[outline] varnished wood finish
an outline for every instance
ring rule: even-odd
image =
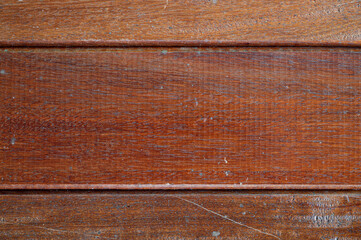
[[[0,4],[0,239],[307,239],[361,239],[361,191],[361,157],[361,2],[357,0],[284,1],[178,0],[121,1],[71,0],[2,0]],[[308,191],[337,189],[342,191]],[[65,191],[53,189],[74,189]]]
[[[361,194],[357,192],[352,193],[271,193],[208,192],[194,193],[165,192],[131,193],[114,192],[106,193],[70,193],[3,193],[0,197],[0,239],[7,239],[280,239],[285,240],[290,239],[359,239],[361,230]]]
[[[358,188],[361,183],[361,52],[357,49],[280,49],[266,48],[257,50],[244,48],[208,49],[162,49],[85,50],[47,49],[3,49],[0,53],[1,62],[0,149],[1,173],[0,188],[210,188],[262,188],[269,186],[273,188],[328,188]]]
[[[297,45],[353,46],[361,46],[361,26],[360,1],[348,0],[327,0],[316,1],[304,0],[294,1],[276,0],[272,1],[264,0],[257,1],[241,0],[234,1],[228,0],[182,0],[112,1],[114,0],[98,1],[94,0],[84,1],[65,0],[61,1],[43,0],[22,1],[18,0],[2,0],[0,4],[0,46],[42,46],[46,45],[65,46],[79,46],[83,45],[104,46],[142,46],[146,45],[171,46],[196,46],[200,45],[215,46],[236,45],[240,46],[251,45],[268,45],[284,46]]]

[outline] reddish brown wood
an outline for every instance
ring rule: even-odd
[[[361,48],[299,48],[304,47],[361,47],[361,2],[350,0],[293,1],[199,0],[101,1],[3,0],[0,6],[0,189],[17,189],[22,191],[0,191],[0,239],[361,239],[361,195],[359,191],[311,192],[299,189],[361,189]],[[298,191],[108,191],[103,189],[294,189]],[[25,189],[102,189],[98,191],[25,191]],[[100,47],[159,46],[163,48],[100,48]],[[3,48],[12,47],[74,47],[70,49],[58,48]],[[193,46],[209,48],[169,48]],[[244,47],[248,48],[216,48],[215,47]]]
[[[319,1],[301,0],[297,1],[283,0],[270,1],[266,0],[255,1],[241,0],[236,1],[226,0],[181,0],[113,1],[109,0],[101,1],[92,0],[88,1],[79,1],[65,0],[61,1],[45,0],[20,1],[15,0],[3,0],[0,4],[0,46],[84,46],[142,46],[146,45],[157,46],[240,46],[255,45],[294,46],[298,45],[309,46],[361,46],[361,26],[360,1],[348,0],[341,1],[335,0],[323,0]]]
[[[0,134],[1,188],[266,188],[359,188],[361,184],[361,115],[361,54],[359,49],[249,49],[245,48],[207,49],[124,49],[120,50],[92,49],[35,49],[3,49],[0,54],[0,86],[1,92],[0,119],[1,129]]]
[[[62,193],[3,193],[0,197],[0,239],[7,239],[283,239],[359,239],[361,231],[361,194],[357,192],[335,193],[319,193],[315,192],[295,193],[281,193],[265,192],[253,193],[231,192],[203,192],[199,193],[171,192],[124,193],[120,192],[98,193]]]

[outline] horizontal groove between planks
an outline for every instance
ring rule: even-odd
[[[305,184],[1,184],[0,189],[7,190],[54,190],[58,189],[61,190],[253,190],[251,189],[260,190],[361,190],[361,184],[357,185],[353,185],[321,184],[317,185]]]
[[[15,40],[0,40],[0,47],[6,48],[7,47],[347,47],[354,48],[361,47],[361,42],[341,41],[268,41],[243,41],[211,40],[207,41],[201,40],[83,40],[79,41],[75,40],[54,40],[50,41],[42,40],[27,41]]]

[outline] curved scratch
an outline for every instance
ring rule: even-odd
[[[178,199],[189,203],[201,208],[206,211],[211,213],[220,217],[236,224],[253,230],[263,234],[268,235],[281,240],[279,237],[270,233],[264,232],[258,229],[251,227],[240,222],[234,221],[236,220],[231,219],[226,216],[220,214],[216,212],[206,208],[192,201],[175,196],[171,196]]]

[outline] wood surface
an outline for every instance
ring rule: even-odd
[[[280,193],[204,192],[193,193],[185,192],[147,192],[143,193],[131,192],[124,193],[120,192],[99,193],[95,192],[81,193],[64,192],[56,193],[17,193],[1,193],[0,198],[0,239],[7,239],[184,239],[304,239],[344,239],[353,240],[360,239],[361,225],[361,196],[360,192],[332,193],[315,192],[295,193]]]
[[[1,0],[0,5],[0,239],[309,239],[350,240],[361,239],[361,191],[361,161],[361,0],[302,0],[298,1],[194,0],[105,1],[85,0]],[[55,189],[94,189],[60,191]],[[175,189],[179,191],[160,191],[160,189]],[[49,191],[33,189],[54,189]],[[308,191],[324,189],[329,191]],[[124,189],[119,191],[105,189]]]
[[[117,188],[121,189],[154,188],[348,188],[355,189],[361,187],[361,53],[359,49],[251,48],[221,48],[215,49],[159,48],[137,49],[2,49],[0,53],[0,87],[1,91],[0,120],[0,160],[2,168],[0,175],[0,188]]]
[[[1,0],[0,5],[0,46],[139,46],[245,46],[250,45],[255,46],[270,45],[279,46],[361,46],[361,3],[357,0],[301,0],[297,1],[283,0],[262,0],[258,1],[240,0],[175,0],[120,1],[108,0],[103,1],[89,0],[74,1],[70,0],[55,1],[51,0]]]

